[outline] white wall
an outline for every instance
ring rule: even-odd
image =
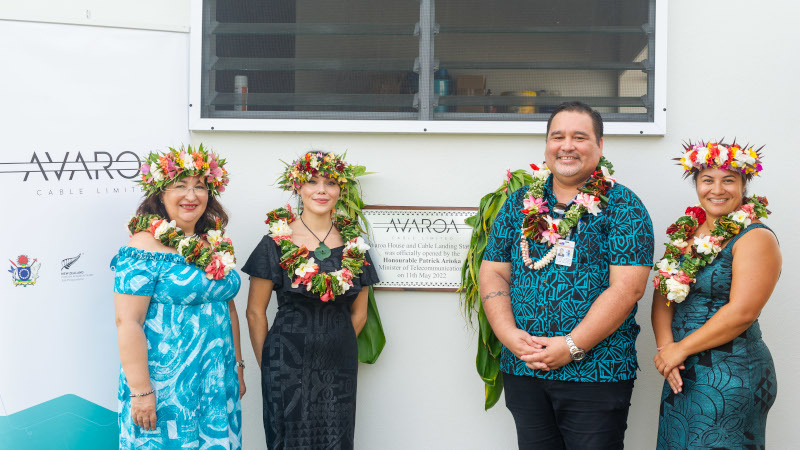
[[[185,32],[189,30],[189,0],[171,0],[167,1],[153,0],[121,1],[95,0],[32,0],[26,1],[0,0],[0,18],[8,20],[41,22],[109,27],[114,27]]]
[[[794,124],[800,118],[793,104],[800,96],[796,74],[800,68],[800,39],[794,23],[800,8],[795,2],[771,2],[768,7],[757,2],[709,0],[702,2],[670,2],[669,15],[668,125],[665,137],[609,136],[605,139],[606,156],[616,165],[619,180],[636,191],[649,208],[660,242],[664,241],[663,229],[696,199],[690,183],[681,181],[680,170],[669,160],[680,153],[682,139],[736,138],[740,141],[766,145],[764,176],[752,184],[751,192],[769,197],[774,215],[767,222],[778,234],[784,254],[784,275],[760,319],[765,339],[775,359],[780,389],[769,419],[767,441],[770,448],[794,448],[794,407],[800,400],[800,389],[792,380],[800,368],[794,330],[800,307],[791,291],[800,263],[792,251],[800,248],[795,228],[800,216],[788,189],[800,169],[800,160],[794,148]],[[500,184],[506,168],[516,169],[541,160],[544,144],[542,136],[477,135],[438,135],[193,132],[191,141],[210,145],[229,159],[232,182],[222,201],[232,214],[230,229],[242,262],[264,233],[264,212],[286,202],[286,195],[271,186],[281,168],[278,159],[288,160],[312,147],[340,152],[348,149],[349,159],[377,173],[362,180],[367,204],[476,206],[480,197]],[[356,441],[360,449],[444,449],[515,448],[513,420],[502,402],[488,412],[483,412],[483,388],[474,368],[476,338],[460,317],[457,294],[443,293],[378,292],[377,298],[388,342],[377,365],[360,367]],[[649,325],[650,287],[637,315],[642,328],[638,343],[641,371],[635,387],[626,442],[628,449],[654,448],[662,379],[653,368],[654,340]],[[247,394],[244,400],[244,448],[263,448],[259,377],[251,351],[245,347]],[[242,318],[246,303],[247,281],[236,299]],[[186,24],[173,16],[175,28]],[[274,303],[267,313],[274,318]]]

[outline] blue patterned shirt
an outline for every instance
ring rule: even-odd
[[[609,266],[653,265],[654,238],[651,220],[641,200],[628,188],[617,183],[608,191],[609,205],[597,216],[588,213],[581,218],[579,227],[574,228],[570,239],[576,243],[572,265],[568,267],[552,263],[537,271],[530,270],[523,264],[520,246],[523,202],[528,186],[519,189],[508,198],[498,214],[492,228],[483,259],[489,261],[511,263],[511,304],[517,327],[533,335],[549,337],[565,335],[573,330],[582,320],[594,302],[609,287]],[[637,310],[636,306],[619,329],[588,352],[587,358],[578,362],[574,361],[556,370],[542,371],[530,369],[508,349],[503,346],[500,363],[502,372],[553,380],[587,382],[609,382],[635,379],[637,366],[635,341],[640,329],[634,318]],[[530,256],[533,262],[541,258],[551,249],[544,244],[529,240]],[[552,174],[545,185],[544,198],[551,207],[557,203],[552,187]]]

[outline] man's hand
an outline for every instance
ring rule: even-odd
[[[532,344],[539,347],[537,351],[519,356],[521,360],[525,361],[528,368],[547,371],[557,369],[567,364],[572,361],[569,349],[566,343],[564,336],[550,337],[545,337],[531,336],[531,340]]]
[[[521,359],[523,355],[526,355],[542,351],[541,345],[537,344],[532,340],[532,336],[524,330],[514,327],[506,330],[501,333],[503,335],[498,334],[498,339],[500,339],[504,346],[516,356]]]

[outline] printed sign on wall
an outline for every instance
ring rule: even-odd
[[[460,286],[461,269],[469,247],[472,228],[463,221],[476,213],[477,208],[381,206],[368,206],[362,211],[370,222],[372,235],[372,255],[381,281],[374,288],[379,289],[427,290],[454,291]]]

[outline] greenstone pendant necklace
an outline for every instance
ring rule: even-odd
[[[323,239],[319,239],[317,235],[305,224],[301,214],[300,219],[301,221],[306,228],[319,242],[317,249],[314,250],[314,254],[318,260],[322,261],[328,258],[331,254],[331,250],[324,242],[330,234],[333,228],[334,224],[332,222],[328,232]]]

